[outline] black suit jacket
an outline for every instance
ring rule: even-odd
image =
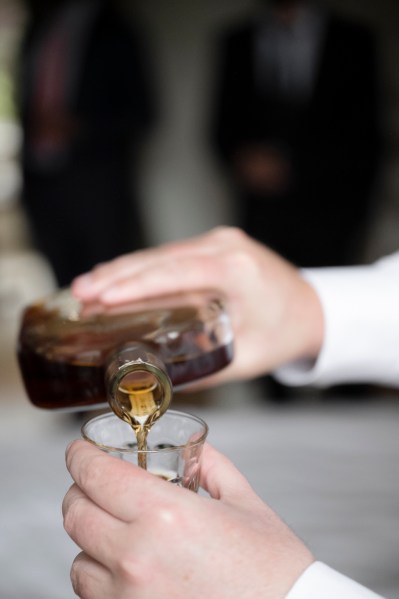
[[[212,127],[212,141],[217,154],[234,179],[233,155],[243,145],[262,142],[282,148],[287,154],[293,170],[294,185],[288,197],[279,199],[279,206],[266,198],[240,197],[243,222],[249,233],[274,246],[295,261],[314,263],[349,261],[353,256],[346,256],[351,237],[368,218],[379,153],[378,92],[374,38],[368,29],[351,21],[330,15],[327,22],[312,95],[306,104],[285,103],[266,93],[261,93],[256,84],[254,65],[255,42],[258,24],[252,20],[228,31],[220,37],[218,52],[219,60]],[[343,253],[321,251],[327,244],[346,249]]]
[[[32,158],[31,139],[35,123],[32,117],[32,100],[34,93],[34,72],[30,56],[50,13],[32,22],[25,35],[21,49],[20,107],[24,138],[22,155],[23,177],[23,200],[35,241],[52,265],[59,283],[65,286],[76,275],[91,268],[96,264],[147,244],[135,182],[136,152],[140,151],[141,143],[154,123],[156,113],[149,60],[141,33],[114,8],[112,1],[100,1],[89,27],[77,64],[77,76],[72,95],[66,103],[66,114],[76,126],[66,142],[63,159],[50,168],[39,169]]]

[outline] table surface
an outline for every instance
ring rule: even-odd
[[[325,400],[309,397],[279,405],[258,398],[247,385],[231,385],[219,391],[218,397],[206,402],[178,403],[175,407],[200,415],[208,422],[210,429],[209,441],[230,457],[245,474],[260,496],[269,503],[306,542],[318,558],[390,599],[399,598],[399,422],[399,402],[397,398],[379,397],[353,401],[341,398]],[[64,450],[69,441],[79,436],[80,421],[70,415],[49,413],[32,407],[28,402],[20,384],[1,386],[0,419],[0,459],[2,478],[0,493],[0,597],[10,599],[72,599],[74,595],[69,580],[70,565],[78,550],[63,530],[61,512],[62,499],[71,482],[64,465]]]

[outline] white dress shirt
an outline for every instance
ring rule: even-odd
[[[286,599],[382,599],[381,597],[368,589],[347,577],[332,569],[328,566],[320,562],[315,562],[302,574],[286,597]]]
[[[277,379],[288,385],[310,385],[325,386],[344,383],[371,383],[399,387],[399,251],[371,265],[366,266],[306,269],[302,274],[317,291],[323,307],[325,332],[323,345],[318,357],[315,361],[304,360],[286,365],[274,373]]]
[[[289,364],[279,369],[275,374],[280,381],[289,385],[310,385],[327,386],[340,383],[359,382],[382,384],[399,387],[399,251],[369,266],[305,269],[303,275],[318,293],[323,308],[325,329],[324,342],[319,355],[315,361],[304,360]],[[315,562],[302,575],[288,594],[286,599],[378,599],[376,594],[320,562]]]

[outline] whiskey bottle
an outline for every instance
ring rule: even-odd
[[[34,405],[47,409],[83,410],[105,407],[114,397],[128,411],[134,408],[136,414],[146,402],[153,402],[151,410],[159,402],[159,388],[168,394],[216,372],[229,364],[233,357],[233,338],[231,325],[222,297],[211,291],[176,295],[112,307],[106,307],[96,304],[81,304],[67,288],[28,306],[22,314],[17,351],[19,365],[27,395]],[[116,412],[119,406],[111,405]]]

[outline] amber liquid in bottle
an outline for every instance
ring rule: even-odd
[[[140,306],[125,306],[106,311],[94,308],[83,314],[75,307],[62,312],[56,304],[42,302],[26,308],[22,319],[18,343],[18,358],[24,384],[29,398],[34,405],[48,409],[85,409],[107,405],[108,400],[105,377],[110,356],[120,347],[132,343],[143,343],[160,357],[175,389],[214,373],[229,364],[233,355],[232,339],[229,322],[224,315],[218,300],[210,297],[200,302],[190,296],[189,300],[172,298],[166,298],[161,302],[147,302]],[[132,393],[127,392],[126,397],[130,398]]]

